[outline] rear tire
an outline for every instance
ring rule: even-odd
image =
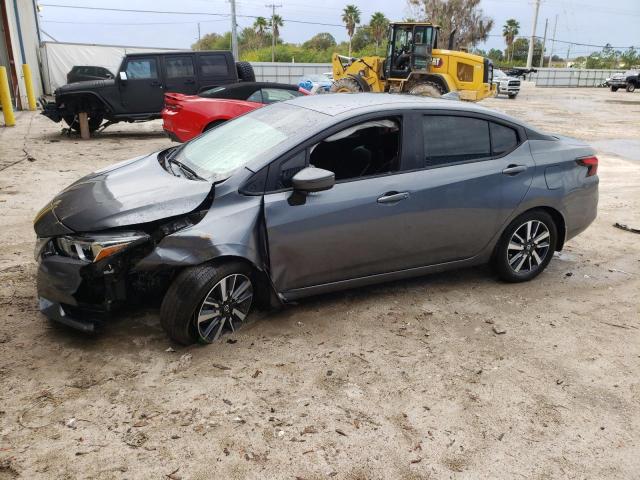
[[[358,93],[363,91],[362,89],[356,80],[352,78],[347,77],[338,80],[333,83],[330,89],[330,93]]]
[[[441,97],[444,93],[438,85],[432,82],[423,82],[415,84],[409,86],[407,93],[413,95],[429,97],[437,98]]]
[[[160,324],[171,339],[181,344],[188,345],[198,342],[211,343],[230,330],[235,332],[251,309],[255,288],[255,283],[250,266],[241,262],[229,262],[218,265],[201,265],[185,269],[177,276],[165,294],[160,310]],[[242,306],[234,305],[230,297],[227,304],[220,299],[216,308],[212,306],[212,292],[223,295],[219,285],[227,279],[234,278],[234,285],[228,289],[228,284],[223,288],[231,295],[235,290],[235,281],[236,277],[250,282],[241,294],[251,293],[249,297],[242,302]],[[203,320],[207,315],[207,308],[212,312],[219,312],[216,316]],[[216,321],[209,336],[205,335],[207,328]],[[241,313],[233,313],[241,308]]]
[[[557,228],[552,218],[547,212],[540,210],[535,210],[525,213],[514,219],[504,231],[497,245],[494,253],[493,262],[499,276],[502,280],[513,283],[528,281],[534,278],[544,270],[552,259],[557,243]]]
[[[628,83],[626,87],[626,91],[630,93],[634,92],[636,87],[635,88],[635,84],[631,83]]]
[[[243,82],[255,82],[255,73],[252,66],[249,62],[239,61],[241,62],[236,62],[236,67],[239,80]]]
[[[72,131],[80,132],[80,127],[79,120],[77,115],[68,114],[62,117]],[[98,129],[102,123],[105,118],[101,115],[93,115],[88,117],[89,131],[92,133]]]

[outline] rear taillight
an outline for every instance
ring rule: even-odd
[[[576,163],[582,166],[587,167],[587,177],[596,175],[598,167],[598,158],[595,156],[591,156],[587,157],[576,159]]]

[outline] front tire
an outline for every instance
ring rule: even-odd
[[[534,278],[542,272],[550,262],[557,243],[557,228],[552,218],[547,212],[540,210],[533,210],[518,217],[510,223],[503,233],[496,247],[493,261],[499,276],[505,281],[514,283],[528,281]]]
[[[508,95],[509,99],[515,99],[517,96],[517,94],[510,94]]]
[[[432,82],[423,82],[415,84],[409,86],[407,93],[413,95],[429,97],[438,98],[442,96],[443,92],[440,87],[436,84]]]
[[[616,92],[618,89],[618,87],[616,86],[611,86],[610,89],[612,92]]]
[[[357,93],[362,92],[362,89],[356,80],[352,78],[347,77],[338,80],[333,83],[330,89],[330,92],[335,93]]]
[[[246,264],[239,262],[231,262],[218,265],[201,265],[185,269],[176,278],[165,295],[160,310],[160,323],[171,339],[185,345],[196,343],[212,343],[225,333],[237,331],[248,314],[253,303],[254,291],[254,281],[251,268]]]
[[[635,88],[635,84],[631,83],[628,83],[626,87],[626,91],[630,93],[634,92],[636,87]]]

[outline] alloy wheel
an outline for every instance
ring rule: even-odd
[[[216,340],[226,331],[234,332],[245,319],[251,307],[253,295],[253,287],[250,279],[242,274],[231,274],[222,279],[208,292],[195,316],[196,327],[200,341],[210,343]]]
[[[507,248],[507,259],[510,266],[514,272],[523,274],[532,272],[540,268],[549,252],[550,246],[550,233],[548,228],[543,222],[536,220],[529,220],[516,229],[512,235]]]

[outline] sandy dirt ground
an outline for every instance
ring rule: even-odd
[[[490,99],[483,104],[510,113],[548,131],[579,137],[597,144],[600,161],[600,206],[598,219],[585,233],[570,241],[540,277],[531,283],[510,285],[498,282],[488,268],[468,269],[314,298],[271,314],[257,314],[248,326],[216,345],[185,348],[172,345],[161,330],[156,310],[123,315],[100,335],[89,337],[52,325],[39,314],[36,302],[32,220],[37,211],[59,190],[86,173],[124,159],[169,145],[159,122],[113,126],[86,142],[60,133],[62,127],[37,114],[20,113],[17,127],[0,129],[0,478],[173,479],[503,479],[638,479],[640,465],[640,236],[612,227],[616,221],[640,228],[640,95],[597,89],[538,89],[527,84],[517,100]]]

